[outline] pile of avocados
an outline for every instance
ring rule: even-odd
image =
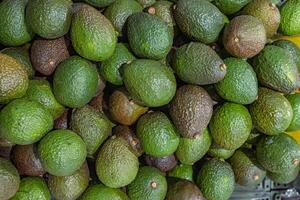
[[[88,0],[1,0],[0,5],[0,200],[194,200],[225,200],[230,199],[236,184],[252,189],[267,177],[277,183],[288,184],[297,178],[300,168],[300,146],[290,132],[300,130],[300,92],[299,88],[300,56],[300,0]]]

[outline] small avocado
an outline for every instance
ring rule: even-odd
[[[284,133],[274,136],[267,136],[261,139],[256,148],[256,153],[257,159],[262,166],[267,170],[271,172],[278,173],[282,173],[293,170],[299,166],[300,158],[300,148],[295,139]]]
[[[168,190],[166,198],[166,200],[206,200],[203,196],[203,195],[199,189],[196,185],[189,181],[181,180],[180,180],[175,183],[168,186]]]
[[[31,144],[29,145],[18,145],[14,146],[12,153],[12,159],[20,175],[33,176],[42,176],[45,172],[43,168],[37,152],[37,145],[35,144]]]
[[[38,149],[38,154],[44,169],[51,174],[57,176],[68,176],[72,174],[81,167],[85,160],[87,155],[86,145],[82,139],[77,134],[72,131],[68,130],[56,130],[50,132],[39,142]]]
[[[16,1],[8,0],[3,0],[0,4],[0,43],[7,46],[19,46],[24,44],[28,42],[33,38],[34,34],[30,27],[27,23],[25,19],[25,10],[28,0],[20,0]]]
[[[127,91],[115,90],[109,98],[109,109],[111,117],[116,121],[121,124],[126,125],[132,125],[137,121],[139,117],[148,111],[148,107],[141,106],[134,102],[130,97]]]
[[[157,0],[136,0],[137,2],[141,4],[143,8],[149,7],[149,6],[153,5],[156,1]]]
[[[69,113],[70,109],[68,108],[66,108],[62,114],[56,119],[55,118],[54,125],[54,129],[67,129],[69,126]]]
[[[20,183],[20,177],[17,170],[13,164],[8,160],[4,159],[5,158],[0,157],[0,184],[1,182],[0,189],[0,199],[3,200],[7,200],[14,196],[17,191],[18,191]]]
[[[97,199],[106,200],[129,200],[128,196],[124,192],[119,189],[113,188],[108,187],[101,184],[97,184],[99,185],[93,185],[88,188],[84,193],[81,198],[81,200],[93,200]]]
[[[285,171],[281,173],[279,173],[267,172],[267,176],[273,181],[279,184],[288,184],[295,180],[297,178],[299,173],[300,165],[299,165],[294,169],[289,171]]]
[[[93,6],[98,7],[106,7],[115,2],[115,0],[83,0]]]
[[[29,0],[26,9],[26,21],[29,25],[33,31],[35,33],[43,38],[52,39],[60,37],[66,34],[69,30],[71,22],[72,14],[72,0],[42,0],[44,1],[36,0]]]
[[[168,171],[168,176],[171,177],[187,180],[193,182],[193,167],[192,165],[180,164],[178,165],[176,165],[169,173]]]
[[[10,200],[25,200],[23,199],[30,200],[38,200],[36,199],[43,200],[47,200],[51,199],[51,195],[48,187],[44,179],[40,177],[26,177],[21,180],[19,189],[17,192]]]
[[[207,126],[211,118],[213,110],[213,104],[212,100],[207,92],[202,88],[198,86],[192,85],[185,85],[176,90],[176,94],[172,101],[170,105],[170,115],[172,119],[174,124],[178,131],[183,137],[192,138],[196,135],[203,132]]]
[[[173,40],[173,34],[169,28],[166,22],[157,16],[142,12],[141,12],[130,15],[127,21],[127,33],[129,44],[135,55],[141,58],[146,58],[150,59],[159,60],[165,58],[171,49]]]
[[[240,16],[234,17],[226,27],[223,34],[223,43],[226,50],[233,56],[240,58],[250,58],[258,54],[264,47],[267,41],[266,32],[263,24],[260,19],[249,15],[242,15]]]
[[[237,149],[243,145],[249,136],[252,128],[252,122],[250,114],[248,110],[245,106],[238,104],[226,102],[215,110],[209,125],[211,135],[214,141],[219,147],[231,150]]]
[[[52,74],[60,63],[70,57],[66,42],[63,36],[59,38],[51,40],[41,39],[34,40],[34,41],[31,47],[31,59],[33,67],[39,72],[44,75],[48,76]]]
[[[207,161],[202,165],[197,178],[197,184],[203,195],[207,200],[225,200],[229,199],[234,190],[235,184],[234,173],[231,167],[227,162],[219,160],[220,159],[212,159]]]
[[[52,129],[53,125],[53,117],[50,112],[45,109],[41,104],[36,102],[23,99],[16,99],[10,103],[0,111],[0,135],[9,141],[15,144],[25,145],[34,143],[40,140],[46,133]]]
[[[255,101],[257,97],[258,93],[258,83],[256,75],[251,65],[246,61],[242,59],[236,58],[228,58],[223,61],[227,67],[227,72],[224,79],[217,83],[215,85],[216,90],[221,97],[228,101],[241,104],[249,104]]]
[[[290,103],[292,107],[293,111],[293,117],[291,122],[287,130],[288,131],[295,131],[300,129],[300,93],[294,93],[296,94],[291,94],[286,97]]]
[[[177,24],[180,30],[191,39],[207,44],[211,43],[216,41],[225,23],[225,17],[218,8],[211,3],[207,1],[197,0],[178,0],[178,1],[174,10],[174,17]]]
[[[258,93],[258,99],[248,107],[254,124],[257,130],[265,134],[270,135],[276,135],[280,133],[285,131],[289,126],[292,120],[293,116],[293,110],[291,105],[287,99],[280,93],[266,88],[260,87]]]
[[[250,0],[214,0],[213,3],[219,8],[221,12],[227,15],[231,15],[239,11],[245,6],[252,1]]]
[[[73,47],[78,54],[83,57],[90,60],[95,61],[102,61],[107,59],[112,56],[115,50],[117,41],[117,35],[112,24],[101,12],[90,6],[82,6],[73,15],[72,23],[70,33]]]
[[[223,61],[213,49],[208,46],[204,44],[195,42],[192,42],[179,47],[172,58],[172,66],[174,70],[180,79],[188,83],[193,84],[204,85],[216,83],[222,80],[226,73],[226,66]]]
[[[147,164],[147,165],[155,167],[161,171],[162,172],[167,172],[173,169],[177,164],[177,160],[173,153],[171,155],[163,157],[156,157],[149,155],[145,155],[145,160]]]
[[[279,28],[280,32],[284,34],[285,35],[295,35],[300,34],[300,23],[299,19],[300,15],[300,1],[298,0],[288,0],[290,1],[286,1],[282,6],[280,11],[281,17],[280,27]]]
[[[208,155],[214,158],[224,159],[225,160],[229,158],[234,154],[235,150],[235,149],[230,150],[219,147],[217,144],[213,143],[210,148],[208,152]]]
[[[210,147],[212,142],[212,138],[207,128],[203,132],[196,135],[192,138],[187,138],[181,137],[180,140],[179,145],[176,151],[176,156],[181,163],[185,164],[192,165],[203,157],[208,151]]]
[[[128,195],[131,200],[153,200],[151,199],[160,200],[164,200],[167,192],[167,183],[166,179],[159,170],[153,167],[146,166],[140,168],[138,173],[134,181],[128,185]]]
[[[79,169],[71,175],[67,176],[55,176],[50,174],[48,180],[48,185],[51,192],[54,198],[58,200],[73,200],[78,198],[85,191],[89,184],[89,169],[87,163],[85,162],[80,169]]]
[[[146,153],[153,156],[160,157],[167,156],[173,154],[176,150],[179,144],[179,136],[176,129],[171,121],[164,113],[159,111],[149,112],[141,117],[137,122],[136,129],[137,135],[141,142],[143,148]]]
[[[130,64],[126,64],[123,68],[123,80],[126,88],[131,96],[135,101],[137,103],[144,106],[153,107],[159,107],[167,104],[171,101],[175,94],[176,90],[176,80],[174,75],[171,69],[157,61],[144,59],[133,60]]]
[[[292,58],[291,58],[289,53],[284,49],[280,47],[272,45],[268,45],[254,58],[253,62],[253,66],[258,78],[259,83],[262,85],[281,92],[286,93],[290,93],[294,91],[298,86],[298,69],[296,64]]]
[[[253,187],[261,183],[265,177],[266,176],[266,172],[258,162],[257,162],[255,154],[249,149],[238,149],[229,160],[229,162],[231,165],[235,175],[235,179],[238,184],[247,187]]]
[[[96,162],[96,172],[99,179],[102,183],[109,187],[114,188],[119,188],[127,185],[132,182],[135,178],[138,172],[139,167],[139,163],[138,159],[132,151],[128,148],[127,143],[123,138],[119,137],[114,137],[107,140],[101,148],[98,155]]]

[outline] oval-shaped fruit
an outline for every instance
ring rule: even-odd
[[[37,148],[36,144],[32,144],[30,145],[18,145],[14,146],[12,153],[12,159],[20,175],[33,176],[42,176],[45,172],[43,168],[40,160],[38,157],[37,152]]]
[[[287,130],[288,131],[295,131],[300,129],[300,95],[299,93],[295,93],[295,94],[288,95],[287,98],[291,105],[293,110],[293,118]]]
[[[17,169],[14,166],[10,161],[0,157],[0,184],[1,182],[0,189],[0,199],[6,200],[9,199],[14,196],[18,189],[19,189],[20,179]]]
[[[298,177],[300,166],[299,164],[298,167],[297,166],[294,170],[288,171],[284,171],[283,173],[279,173],[267,172],[267,176],[273,181],[280,184],[286,184],[290,183],[295,180]]]
[[[21,180],[19,189],[17,192],[10,200],[20,200],[24,199],[29,200],[38,200],[36,199],[43,200],[47,200],[51,199],[51,195],[47,185],[43,178],[39,177],[26,177]]]
[[[41,39],[34,40],[34,41],[31,47],[31,59],[33,67],[39,72],[44,75],[48,76],[52,74],[55,70],[58,65],[59,64],[66,59],[70,57],[64,37],[62,37],[55,39],[51,40]]]
[[[173,34],[166,23],[161,19],[159,17],[142,12],[140,12],[132,15],[128,18],[127,23],[127,33],[130,46],[133,51],[138,57],[151,59],[158,60],[165,58],[168,53],[171,49],[173,40]]]
[[[176,151],[176,156],[180,162],[185,164],[192,165],[199,160],[206,154],[210,147],[212,142],[212,139],[208,129],[205,129],[204,132],[194,136],[194,138],[180,138],[179,146],[178,147]]]
[[[299,165],[300,159],[300,148],[295,139],[284,133],[274,136],[269,136],[262,138],[258,144],[256,149],[256,153],[257,159],[262,166],[267,170],[276,173],[282,173],[288,171],[294,170]]]
[[[114,0],[86,0],[84,1],[96,7],[106,7],[113,3],[114,2],[116,1]]]
[[[159,111],[154,112],[150,112],[144,115],[139,119],[137,123],[136,128],[137,135],[141,142],[143,148],[146,153],[153,156],[160,157],[166,156],[170,155],[175,152],[179,144],[179,136],[174,126],[165,114]]]
[[[99,152],[96,162],[96,172],[98,177],[102,183],[109,187],[114,188],[119,188],[127,185],[132,182],[135,178],[139,168],[139,162],[137,157],[132,153],[128,147],[126,142],[123,138],[119,137],[113,137],[105,142]]]
[[[294,91],[298,86],[298,69],[296,64],[292,58],[291,58],[289,53],[284,49],[280,47],[272,45],[268,45],[254,58],[253,62],[253,66],[256,73],[259,81],[261,85],[265,86],[278,91],[285,93],[290,93]]]
[[[10,1],[12,0],[3,0],[0,4],[0,43],[7,46],[19,46],[24,44],[28,42],[32,39],[34,35],[31,29],[27,24],[25,21],[25,8],[27,4],[28,1],[26,0]]]
[[[202,166],[199,172],[197,179],[197,184],[204,196],[207,200],[225,200],[229,199],[234,189],[235,185],[234,173],[231,167],[227,162],[216,159],[211,159],[213,160],[206,161]]]
[[[264,47],[267,41],[266,31],[262,22],[258,18],[248,15],[242,15],[234,18],[231,21],[226,27],[223,34],[223,43],[226,50],[232,55],[236,57],[243,58],[250,58],[258,54]]]
[[[81,167],[85,160],[87,155],[86,146],[83,140],[75,133],[69,130],[58,130],[48,133],[40,142],[38,148],[38,153],[42,163],[43,168],[48,172],[53,175],[58,176],[68,176],[72,174]]]
[[[216,83],[223,79],[226,73],[226,66],[223,61],[213,49],[206,45],[201,43],[192,42],[179,47],[172,58],[172,66],[174,70],[180,79],[188,83],[192,84],[205,85],[209,84]]]
[[[0,81],[1,79],[0,86],[0,103],[6,103],[11,100],[13,99],[22,97],[25,94],[28,87],[28,82],[29,82],[27,73],[22,64],[12,57],[4,54],[0,53]]]
[[[84,140],[85,144],[86,142],[88,156],[93,156],[93,154],[97,151],[100,146],[108,137],[112,132],[112,127],[114,126],[104,114],[99,112],[90,106],[87,105],[82,108],[76,109],[72,114],[71,121],[70,125],[72,130],[82,137],[81,138]]]
[[[50,190],[52,194],[55,199],[67,200],[71,200],[76,199],[85,191],[89,184],[89,169],[87,163],[84,163],[83,166],[74,173],[72,175],[66,176],[54,176],[50,174],[48,180],[48,185]]]
[[[168,190],[166,198],[166,200],[205,200],[201,192],[197,186],[191,182],[182,180],[168,186]]]
[[[46,133],[52,129],[53,125],[53,118],[51,113],[44,109],[44,108],[41,104],[36,102],[23,99],[18,99],[13,101],[1,110],[0,115],[0,135],[9,141],[15,144],[25,145],[26,144],[31,144],[36,142],[40,140]]]
[[[82,196],[81,199],[82,200],[93,200],[97,199],[114,200],[129,200],[128,196],[124,192],[119,189],[114,188],[110,188],[106,186],[102,185],[98,184],[100,185],[94,185],[89,187]]]
[[[218,107],[211,119],[209,126],[212,136],[214,141],[219,147],[227,149],[236,149],[243,145],[249,136],[252,128],[252,122],[251,117],[246,107],[242,105],[233,103],[224,103],[222,106]]]
[[[216,90],[221,97],[226,100],[229,101],[241,104],[249,104],[253,102],[257,98],[258,92],[258,83],[256,75],[251,65],[246,61],[242,59],[234,58],[228,58],[223,61],[227,67],[227,72],[224,79],[217,83],[215,85]]]
[[[170,177],[171,177],[187,180],[193,182],[193,167],[192,165],[180,164],[176,166],[168,173],[169,178]]]
[[[174,16],[177,24],[181,31],[186,35],[192,39],[208,44],[216,41],[223,27],[225,22],[225,18],[218,8],[214,6],[214,5],[207,1],[189,0],[190,1],[183,0],[179,0],[176,5],[174,12]]]
[[[252,1],[250,0],[215,0],[213,3],[219,8],[221,12],[227,15],[231,15],[237,12],[250,2]]]
[[[300,1],[298,0],[290,0],[283,4],[283,5],[280,11],[281,17],[280,27],[280,31],[285,35],[293,35],[300,34],[300,19],[299,21],[300,15]]]
[[[235,179],[237,183],[243,186],[249,187],[253,187],[261,183],[265,177],[266,176],[266,172],[262,167],[257,161],[254,153],[249,149],[242,149],[235,151],[234,155],[230,158],[229,162],[231,165],[235,175]]]
[[[224,159],[225,160],[229,158],[234,154],[235,150],[236,149],[230,150],[228,150],[223,148],[217,147],[219,146],[214,143],[213,143],[210,148],[208,152],[208,155],[214,158]]]
[[[172,120],[178,131],[183,137],[192,138],[196,135],[203,132],[207,126],[211,118],[213,110],[213,104],[212,100],[207,92],[202,88],[198,86],[192,85],[186,85],[181,87],[176,91],[176,95],[172,101],[170,107],[170,113]]]
[[[165,197],[167,192],[167,183],[166,179],[158,169],[152,167],[146,166],[140,168],[138,173],[135,179],[132,183],[128,185],[128,195],[131,200],[153,200],[151,199],[160,200],[164,200]]]
[[[165,105],[169,103],[174,96],[176,91],[176,80],[174,75],[171,70],[171,69],[157,61],[142,59],[138,59],[140,60],[135,60],[131,63],[124,66],[123,71],[123,80],[127,90],[128,90],[131,95],[139,104],[151,107],[157,107]]]
[[[155,0],[135,0],[138,2],[142,5],[143,8],[146,8],[152,5],[157,1]]]
[[[83,106],[89,102],[96,93],[98,88],[99,81],[99,77],[96,66],[89,61],[85,59],[78,56],[73,56],[68,59],[64,61],[60,64],[55,72],[53,82],[53,91],[56,98],[60,103],[66,106],[73,108],[78,108]]]
[[[177,160],[173,153],[171,155],[163,157],[156,157],[148,155],[145,155],[145,160],[147,164],[147,165],[155,167],[160,170],[160,171],[165,172],[172,170],[177,164]]]
[[[73,16],[73,18],[70,32],[72,41],[73,47],[78,54],[90,60],[95,61],[101,61],[105,60],[111,56],[115,50],[117,41],[117,35],[111,22],[100,13],[101,12],[92,7],[88,6],[82,6]]]
[[[44,1],[36,0],[29,0],[26,9],[26,21],[32,29],[34,33],[38,34],[40,36],[48,39],[52,39],[60,37],[66,34],[69,30],[71,22],[72,12],[72,1],[68,0],[42,0]]]
[[[249,106],[249,110],[254,124],[257,130],[265,134],[270,135],[276,135],[280,133],[285,131],[289,126],[292,120],[293,116],[293,111],[291,105],[287,99],[283,95],[278,92],[265,88],[259,88],[258,95],[258,99],[254,103]]]

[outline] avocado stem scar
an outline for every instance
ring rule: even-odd
[[[153,181],[152,183],[151,181],[151,186],[152,188],[156,188],[157,187],[157,183]]]

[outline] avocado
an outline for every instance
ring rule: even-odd
[[[115,90],[111,95],[109,98],[109,109],[111,117],[116,121],[121,124],[126,125],[132,125],[137,121],[139,117],[148,111],[148,107],[141,106],[134,102],[130,97],[127,91]]]
[[[34,40],[34,41],[31,47],[31,59],[33,67],[39,72],[44,75],[48,76],[52,74],[60,63],[70,57],[66,42],[63,36],[59,38],[51,40],[41,39]]]
[[[219,147],[231,150],[237,149],[243,145],[249,136],[252,128],[252,122],[250,114],[245,106],[238,104],[227,102],[217,108],[214,113],[210,122],[209,126],[210,132],[211,130],[211,135],[214,141]]]
[[[192,138],[187,138],[181,137],[180,140],[179,145],[176,151],[176,156],[181,163],[185,164],[192,165],[203,157],[208,151],[210,147],[212,142],[212,138],[210,134],[208,129],[205,129],[203,132],[196,135]]]
[[[298,177],[300,165],[299,164],[296,168],[290,171],[285,171],[281,173],[279,173],[267,172],[267,176],[273,181],[279,184],[288,184],[295,180]]]
[[[71,22],[72,12],[72,0],[42,0],[44,1],[36,0],[29,0],[26,9],[26,21],[33,31],[35,33],[40,36],[44,38],[50,39],[54,39],[62,36],[66,34],[69,30]]]
[[[223,43],[225,48],[232,56],[240,58],[249,58],[253,57],[259,53],[264,47],[267,41],[266,32],[263,24],[261,20],[257,18],[250,15],[242,15],[236,17],[232,19],[225,29],[223,35]]]
[[[286,130],[289,126],[292,120],[293,116],[293,112],[292,107],[288,100],[280,93],[266,88],[260,87],[258,93],[258,99],[248,107],[254,124],[257,130],[265,134],[270,135],[276,135]]]
[[[27,73],[22,64],[12,57],[4,54],[0,52],[0,80],[1,78],[0,87],[0,103],[8,103],[10,100],[18,98],[24,96],[28,87],[28,82],[29,82]]]
[[[1,51],[1,53],[8,55],[13,58],[14,58],[23,66],[26,71],[29,78],[33,78],[34,74],[35,76],[35,71],[31,63],[31,62],[28,50],[22,47],[9,47],[11,48],[6,48]]]
[[[142,12],[133,14],[128,17],[127,24],[127,33],[129,44],[135,55],[141,58],[147,58],[151,59],[158,60],[165,58],[171,49],[173,40],[173,34],[166,23],[162,19],[157,16]]]
[[[188,83],[192,84],[205,85],[215,83],[221,81],[224,77],[226,73],[226,66],[223,61],[214,50],[210,47],[204,44],[195,42],[192,42],[179,47],[172,58],[172,66],[174,70],[180,79]]]
[[[213,3],[219,8],[221,12],[227,15],[231,15],[236,13],[242,9],[245,6],[252,1],[250,0],[214,0]]]
[[[137,135],[141,142],[143,148],[146,153],[153,156],[160,157],[166,156],[170,155],[175,152],[179,144],[179,136],[175,128],[170,119],[163,113],[159,111],[149,112],[141,117],[137,122],[136,129]]]
[[[51,192],[54,198],[60,200],[71,200],[76,199],[85,191],[89,184],[89,169],[87,163],[85,162],[81,167],[80,169],[79,169],[71,175],[67,176],[55,176],[50,174],[48,180],[48,185]]]
[[[99,179],[102,183],[109,187],[114,188],[119,188],[127,185],[132,182],[135,178],[138,172],[139,167],[139,163],[138,159],[132,151],[128,147],[126,142],[123,138],[119,137],[112,137],[104,143],[99,152],[96,162],[96,172]]]
[[[27,4],[28,0],[10,1],[12,0],[3,0],[0,4],[0,25],[1,29],[0,32],[0,43],[7,46],[19,46],[24,44],[28,42],[33,38],[34,34],[31,29],[28,25],[25,19],[25,8]]]
[[[59,104],[55,98],[50,85],[48,81],[46,80],[30,80],[29,83],[28,89],[25,96],[23,98],[27,99],[28,100],[37,102],[44,106],[45,109],[49,111],[52,115],[54,119],[58,118],[63,112],[64,108],[60,103]]]
[[[224,79],[219,82],[215,84],[216,92],[224,99],[235,103],[244,104],[249,104],[255,101],[257,97],[258,93],[258,83],[256,75],[251,65],[246,61],[242,59],[236,58],[231,57],[224,60],[225,65],[227,66],[227,72]]]
[[[42,176],[45,172],[43,168],[37,152],[37,145],[35,144],[31,144],[29,145],[15,145],[12,152],[12,156],[11,157],[20,175],[33,176]]]
[[[213,143],[210,148],[208,152],[208,155],[214,158],[224,159],[225,160],[229,158],[234,154],[235,150],[235,149],[230,150],[222,148],[221,148],[217,145],[214,143]]]
[[[19,189],[20,181],[20,177],[17,170],[13,164],[8,160],[4,159],[5,158],[0,157],[0,184],[1,182],[0,189],[0,199],[7,200],[14,196],[18,189]]]
[[[246,142],[246,143],[254,145],[257,145],[260,140],[264,135],[255,128],[253,129],[252,130]]]
[[[71,120],[70,125],[71,129],[79,135],[80,135],[83,140],[86,144],[88,156],[92,157],[93,155],[98,149],[103,142],[110,136],[112,132],[112,127],[115,125],[111,122],[110,122],[104,114],[95,110],[95,109],[88,105],[85,106],[81,108],[79,108],[72,112]]]
[[[203,196],[201,192],[198,187],[194,184],[192,182],[183,180],[180,180],[175,183],[169,186],[166,198],[166,200],[206,200]]]
[[[137,2],[141,4],[143,8],[149,7],[149,6],[153,5],[156,1],[157,0],[136,0]]]
[[[271,172],[278,173],[282,173],[293,170],[299,166],[300,158],[300,148],[295,139],[284,133],[274,136],[267,136],[261,139],[256,148],[256,153],[257,159],[262,166],[267,170]]]
[[[99,7],[106,7],[115,2],[115,0],[83,0],[86,2],[92,5],[92,6]]]
[[[44,169],[51,174],[57,176],[68,176],[72,174],[81,167],[84,162],[86,158],[87,153],[86,146],[83,140],[77,134],[72,131],[68,130],[57,130],[49,132],[39,143],[38,148],[38,154]]]
[[[187,180],[193,182],[193,167],[192,165],[180,164],[176,166],[168,173],[169,178],[170,177],[171,177]]]
[[[26,177],[21,180],[19,189],[17,192],[10,200],[24,200],[22,199],[31,200],[37,200],[35,199],[44,200],[49,200],[51,197],[51,195],[47,185],[43,178],[39,177]]]
[[[55,72],[53,80],[53,91],[55,96],[59,103],[66,106],[73,108],[77,108],[82,107],[89,102],[96,93],[98,88],[99,80],[99,75],[96,66],[89,61],[85,59],[78,56],[73,56],[59,64],[58,68]]]
[[[102,185],[103,184],[99,184],[97,185],[93,185],[88,188],[84,193],[81,198],[81,200],[93,200],[97,199],[106,200],[129,200],[128,196],[124,192],[119,189],[112,188]]]
[[[256,17],[261,20],[265,28],[266,32],[268,38],[270,38],[276,33],[279,26],[281,17],[280,16],[280,12],[276,5],[269,0],[255,0],[253,1],[252,1],[244,7],[241,13],[245,15],[250,15]]]
[[[137,103],[144,106],[153,107],[157,107],[165,105],[169,103],[174,96],[176,91],[176,80],[174,75],[171,70],[171,69],[157,61],[144,59],[133,60],[130,64],[126,64],[123,68],[123,80],[126,88],[131,96],[135,101]]]
[[[298,71],[297,66],[293,59],[292,59],[287,51],[280,47],[272,45],[268,45],[254,58],[253,62],[253,66],[258,78],[259,83],[262,85],[281,92],[286,93],[290,93],[294,91],[298,86]]]
[[[262,167],[257,161],[256,157],[253,151],[249,149],[238,149],[229,160],[229,162],[231,165],[235,175],[235,179],[238,184],[247,187],[253,187],[261,183],[265,177],[266,176],[266,172]]]
[[[190,1],[182,0],[178,0],[178,1],[174,10],[174,17],[177,24],[180,30],[186,35],[193,40],[199,41],[203,43],[208,44],[216,41],[225,23],[225,17],[218,8],[211,3],[207,1],[197,0],[188,0]]]
[[[125,26],[126,28],[125,24],[129,16],[135,13],[142,12],[142,7],[137,1],[133,0],[116,0],[116,1],[106,8],[104,14],[105,17],[110,20],[113,25],[120,35],[126,33]]]
[[[138,173],[134,181],[128,185],[128,195],[131,200],[153,200],[151,199],[160,200],[164,200],[167,192],[167,183],[166,179],[158,169],[152,167],[146,166],[140,168]]]
[[[300,15],[300,1],[298,0],[288,0],[290,1],[286,1],[282,6],[280,11],[281,17],[280,27],[279,28],[280,32],[284,34],[285,35],[295,35],[300,34],[300,23],[299,19]]]
[[[10,103],[0,111],[0,135],[9,141],[15,144],[25,145],[34,143],[40,140],[46,133],[52,129],[53,125],[53,118],[50,112],[45,109],[42,105],[36,102],[23,99],[17,99]]]
[[[145,156],[145,160],[147,164],[147,165],[155,167],[161,171],[162,172],[166,172],[171,171],[177,164],[177,160],[173,153],[172,155],[161,157],[156,157],[149,155],[146,154]]]
[[[300,93],[294,93],[296,94],[291,94],[286,97],[290,103],[292,107],[293,111],[293,117],[291,122],[287,130],[288,131],[295,131],[300,129]]]
[[[54,129],[67,129],[69,126],[69,118],[68,120],[69,116],[70,110],[69,108],[66,108],[62,114],[56,119],[55,118],[54,125]]]
[[[83,57],[90,60],[95,61],[102,61],[107,59],[112,56],[115,50],[117,41],[117,35],[111,22],[103,15],[99,11],[92,7],[88,6],[82,6],[73,15],[70,33],[73,47],[78,54]]]
[[[170,115],[172,119],[174,124],[178,131],[183,137],[192,138],[196,135],[203,132],[207,126],[211,118],[213,110],[213,104],[212,100],[207,92],[202,88],[198,86],[192,85],[185,85],[176,90],[176,94],[172,101],[170,105]]]
[[[207,200],[228,200],[233,192],[235,186],[234,173],[231,167],[227,162],[216,159],[212,159],[207,161],[202,165],[197,178],[197,184],[203,195]]]

